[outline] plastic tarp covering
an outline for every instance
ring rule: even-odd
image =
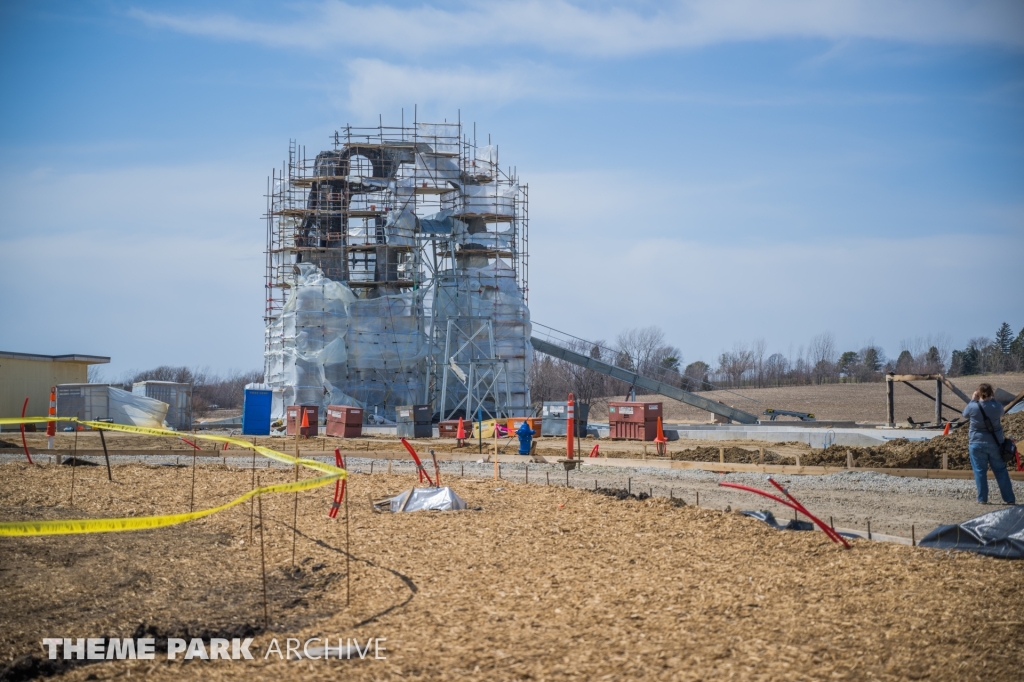
[[[452,234],[454,227],[456,221],[449,217],[437,218],[432,217],[420,219],[420,232],[427,234]]]
[[[442,207],[457,216],[493,216],[511,218],[515,217],[515,203],[519,190],[518,186],[491,183],[479,185],[461,185],[458,192],[453,192],[442,195]]]
[[[109,400],[107,417],[119,424],[153,428],[166,428],[165,420],[169,405],[165,402],[139,395],[110,386],[107,391]]]
[[[440,188],[451,189],[450,182],[457,183],[461,181],[461,172],[458,165],[454,159],[448,156],[441,156],[432,154],[416,153],[415,158],[414,176],[416,187],[425,188]]]
[[[456,221],[454,227],[454,235],[457,241],[464,245],[474,245],[485,249],[505,251],[513,251],[515,247],[515,230],[511,225],[498,223],[489,225],[487,231],[470,233],[468,225],[462,221]]]
[[[498,155],[496,146],[492,145],[489,145],[477,148],[474,158],[465,160],[464,174],[470,178],[479,182],[488,182],[494,179],[497,175],[497,171]]]
[[[415,315],[419,292],[383,296],[371,299],[360,299],[344,284],[328,279],[314,265],[298,264],[299,272],[280,316],[267,328],[266,381],[274,390],[272,418],[282,418],[288,405],[318,405],[323,416],[328,404],[348,404],[371,410],[376,407],[393,416],[394,406],[418,403],[422,399],[425,371],[426,345]]]
[[[450,511],[467,509],[466,503],[449,487],[442,487],[438,488],[415,488],[404,492],[392,498],[390,502],[390,509],[391,513],[422,511]]]
[[[460,154],[460,138],[461,130],[459,124],[440,124],[418,123],[416,133],[418,142],[425,143],[437,154],[456,156]]]
[[[808,531],[814,530],[813,522],[791,519],[784,524],[779,524],[771,511],[741,511],[743,515],[759,520],[769,525],[778,530]]]
[[[932,531],[917,544],[923,547],[968,551],[999,558],[1014,559],[1024,559],[1024,505],[1018,505],[991,512],[956,525],[943,525]]]
[[[532,331],[529,312],[515,279],[515,274],[511,267],[499,259],[489,263],[487,257],[481,257],[479,265],[474,267],[470,259],[464,259],[467,266],[455,272],[442,273],[441,282],[437,287],[433,304],[437,312],[437,324],[444,330],[448,318],[471,316],[490,319],[493,328],[495,357],[507,360],[507,385],[513,407],[529,406],[528,378],[532,363],[533,350],[529,340]],[[452,407],[466,395],[462,387],[449,384],[447,397],[448,407]],[[453,348],[459,348],[468,338],[453,339]],[[505,382],[500,381],[496,388],[500,395],[505,395]],[[438,358],[438,363],[449,364],[450,358]],[[459,357],[455,362],[462,363],[468,359]]]

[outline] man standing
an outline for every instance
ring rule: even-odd
[[[987,478],[988,468],[992,467],[1004,504],[1015,504],[1015,497],[1010,478],[1000,452],[1005,435],[1000,421],[1003,414],[1003,406],[994,399],[994,391],[990,384],[982,382],[974,393],[971,401],[964,409],[963,416],[970,419],[969,436],[969,455],[974,475],[977,491],[977,501],[982,504],[988,504],[988,483]]]

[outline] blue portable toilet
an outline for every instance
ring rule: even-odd
[[[268,388],[252,388],[246,387],[244,391],[242,422],[242,435],[270,435],[272,401],[273,391]]]

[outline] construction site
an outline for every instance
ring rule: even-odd
[[[991,505],[978,504],[964,411],[981,379],[994,385],[1005,439],[1024,440],[1024,373],[959,377],[888,373],[882,382],[744,389],[691,384],[617,360],[617,350],[530,319],[528,178],[490,136],[461,120],[422,123],[415,112],[392,125],[340,128],[315,149],[293,142],[266,184],[264,280],[264,377],[246,386],[241,410],[203,420],[193,413],[191,385],[143,380],[126,390],[55,373],[53,362],[108,363],[106,356],[11,356],[11,361],[49,363],[36,388],[26,377],[0,417],[0,564],[7,586],[0,593],[0,680],[121,678],[136,675],[152,679],[681,679],[1019,679],[1024,668],[1024,506],[998,503],[1001,490],[989,472]],[[554,401],[530,395],[536,366],[543,356],[572,369],[573,391]],[[173,658],[174,641],[211,642],[251,638],[254,660],[217,660],[216,654]],[[155,658],[77,655],[79,638],[107,653],[112,640],[153,641]],[[1006,464],[1017,501],[1024,501],[1024,465],[1019,454]],[[279,656],[267,647],[292,640],[306,644]],[[39,642],[59,637],[52,656]],[[340,641],[335,657],[321,640]],[[375,656],[359,648],[373,639]]]

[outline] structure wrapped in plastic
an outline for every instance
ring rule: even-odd
[[[268,181],[265,376],[274,393],[273,417],[280,418],[289,405],[317,405],[342,404],[362,406],[368,419],[392,420],[397,405],[429,403],[440,418],[481,413],[486,417],[526,416],[530,404],[527,381],[532,356],[528,302],[528,189],[512,172],[499,169],[497,145],[481,145],[463,134],[462,123],[416,124],[409,126],[347,129],[334,135],[332,148],[308,159],[303,148],[292,144],[286,166]]]

